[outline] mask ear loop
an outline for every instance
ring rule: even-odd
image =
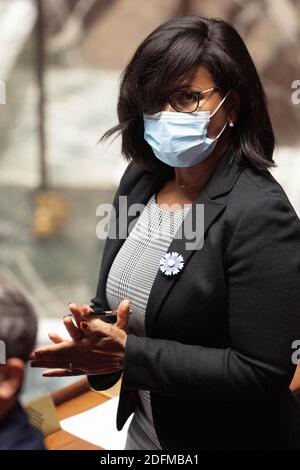
[[[210,114],[210,118],[214,116],[215,114],[220,108],[224,102],[231,91],[230,89],[222,100],[218,105],[214,112]]]
[[[231,90],[229,90],[225,96],[219,104],[215,110],[210,116],[210,118],[218,111],[226,99],[229,94]],[[219,138],[222,134],[227,126],[227,122],[226,120],[225,124],[218,135],[213,139],[212,139],[213,141],[219,139]]]
[[[213,139],[212,139],[213,141],[219,139],[219,138],[222,134],[227,126],[228,123],[226,122],[219,134]]]

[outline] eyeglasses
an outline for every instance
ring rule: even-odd
[[[200,91],[183,90],[179,90],[173,93],[169,97],[169,103],[176,111],[186,113],[191,113],[196,111],[199,106],[199,102],[210,97],[206,95],[209,93],[211,94],[220,89],[217,87],[213,87],[206,90]]]

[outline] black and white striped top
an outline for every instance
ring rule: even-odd
[[[144,320],[145,312],[150,291],[158,270],[161,257],[168,252],[168,248],[177,231],[189,209],[190,205],[186,205],[178,210],[164,210],[156,202],[156,195],[153,194],[143,210],[115,258],[108,275],[106,287],[106,295],[110,309],[116,309],[123,298],[129,298],[132,312],[129,321],[129,333],[139,336],[145,336]],[[161,449],[153,424],[149,391],[138,390],[140,400],[136,409],[128,430],[125,449],[134,450],[154,450]]]

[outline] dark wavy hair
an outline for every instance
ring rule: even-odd
[[[168,170],[154,155],[150,146],[144,139],[143,112],[154,113],[161,109],[168,100],[169,94],[182,83],[187,73],[199,64],[206,67],[223,95],[230,89],[235,91],[240,99],[240,108],[238,120],[232,131],[229,152],[236,161],[247,161],[261,170],[265,170],[269,167],[276,166],[273,160],[274,135],[267,107],[265,94],[255,66],[242,39],[235,29],[225,22],[219,19],[196,16],[176,17],[164,23],[154,30],[139,46],[121,76],[120,90],[117,109],[119,124],[106,131],[101,138],[101,141],[115,134],[122,134],[122,151],[127,161],[136,161],[147,171],[153,172],[159,167]]]

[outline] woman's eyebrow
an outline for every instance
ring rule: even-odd
[[[199,87],[195,86],[192,84],[183,84],[180,89],[193,91],[198,92],[202,92],[202,91],[207,89],[208,88],[204,88],[204,87],[200,89]]]

